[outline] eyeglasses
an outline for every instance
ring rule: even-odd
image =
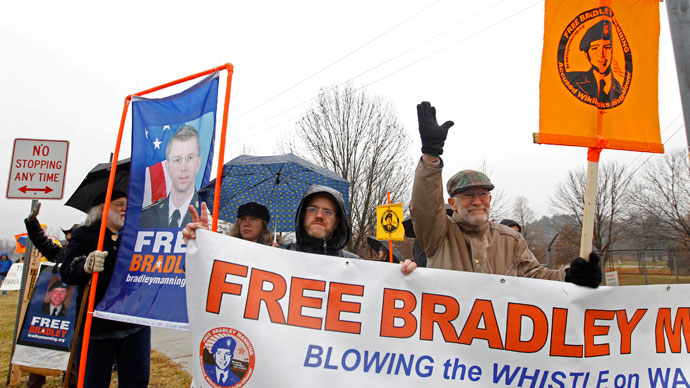
[[[183,163],[190,163],[200,156],[201,155],[195,155],[191,154],[184,157],[176,157],[170,158],[169,157],[168,162],[174,166],[178,166]]]
[[[323,214],[326,218],[331,218],[336,216],[336,212],[332,210],[323,208],[313,207],[309,206],[311,207],[306,207],[306,210],[307,214],[314,216],[321,210]]]
[[[479,192],[471,193],[466,192],[457,194],[456,196],[460,197],[463,202],[468,203],[473,201],[475,197],[475,196],[479,198],[479,200],[483,202],[487,200],[489,197],[489,192],[487,191],[483,191]]]

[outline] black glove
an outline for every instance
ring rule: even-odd
[[[579,285],[593,288],[597,288],[601,282],[602,276],[600,262],[600,257],[596,252],[591,252],[589,256],[589,262],[581,257],[577,257],[571,262],[570,267],[566,271],[565,281]]]
[[[446,121],[443,125],[439,126],[436,117],[436,109],[428,102],[425,101],[417,106],[419,129],[422,145],[422,153],[436,155],[442,155],[444,143],[447,136],[448,129],[455,124],[451,121]]]

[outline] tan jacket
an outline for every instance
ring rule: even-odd
[[[442,168],[426,167],[421,159],[416,169],[410,208],[412,221],[417,238],[424,248],[428,258],[427,267],[503,275],[539,278],[563,281],[565,277],[565,269],[553,270],[541,266],[527,246],[526,242],[520,233],[506,226],[490,222],[478,227],[464,223],[455,212],[452,217],[446,215],[443,199]]]

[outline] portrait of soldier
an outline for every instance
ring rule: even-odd
[[[61,317],[65,317],[67,312],[67,308],[64,303],[68,294],[68,286],[63,283],[60,278],[56,278],[49,287],[47,294],[49,301],[43,303],[40,314]]]
[[[600,102],[610,102],[616,100],[622,93],[622,88],[619,82],[614,76],[612,72],[612,59],[613,55],[612,38],[612,32],[613,26],[610,20],[601,20],[589,28],[585,33],[579,45],[579,49],[584,53],[590,65],[589,71],[578,71],[566,72],[566,77],[572,85],[585,94],[596,99]]]
[[[167,197],[161,199],[144,208],[141,215],[140,226],[145,227],[163,227],[180,228],[192,221],[187,208],[190,204],[198,208],[198,196],[195,186],[195,179],[201,165],[199,133],[196,128],[186,124],[178,129],[168,143],[166,149],[166,169],[171,181],[171,190]]]
[[[394,219],[394,214],[391,212],[387,212],[383,217],[382,227],[386,232],[391,233],[397,229],[399,222],[397,219]]]
[[[234,339],[230,337],[224,337],[215,342],[211,350],[215,364],[216,365],[212,365],[204,363],[204,368],[207,375],[210,379],[218,385],[224,387],[228,387],[237,383],[240,379],[231,371],[231,365],[233,358],[233,354],[236,347],[236,343]]]

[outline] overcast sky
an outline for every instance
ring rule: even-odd
[[[532,133],[538,131],[539,83],[543,29],[544,2],[531,0],[441,1],[432,0],[350,1],[194,1],[121,1],[117,2],[69,1],[4,2],[0,6],[1,110],[0,183],[6,192],[13,138],[70,140],[70,149],[64,199],[44,201],[39,218],[54,231],[81,221],[84,214],[63,205],[86,174],[97,163],[106,162],[114,147],[124,99],[127,95],[228,62],[235,66],[229,115],[227,161],[247,149],[256,155],[273,155],[279,135],[291,129],[321,88],[348,82],[389,100],[415,141],[410,157],[420,156],[415,105],[425,99],[437,107],[439,121],[454,120],[445,149],[444,181],[458,170],[488,164],[492,180],[512,198],[524,194],[539,216],[552,214],[548,201],[568,169],[586,166],[586,148],[532,144]],[[662,2],[659,68],[659,107],[662,138],[668,150],[685,147],[686,141],[665,6]],[[0,204],[4,216],[0,228],[0,239],[25,231],[22,220],[29,212],[30,200],[7,200],[3,194]],[[604,150],[600,161],[620,161],[635,167],[648,158],[648,154]],[[130,111],[120,156],[130,156]]]

